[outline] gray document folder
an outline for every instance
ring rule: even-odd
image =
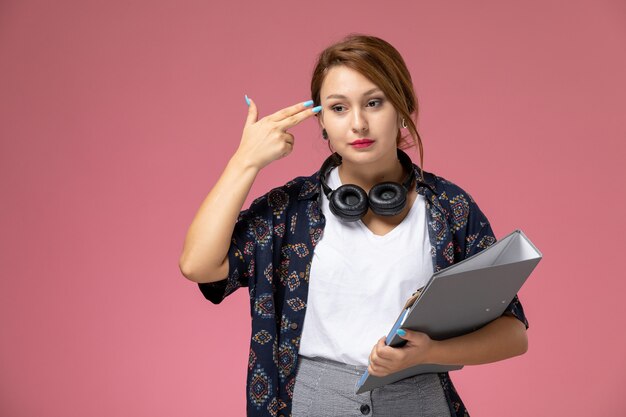
[[[464,260],[434,274],[432,276],[415,301],[401,312],[386,340],[387,345],[400,346],[406,342],[395,333],[398,327],[427,333],[432,339],[441,340],[472,332],[501,316],[543,256],[521,230],[516,230],[486,249]],[[448,365],[426,364],[406,369],[384,377],[371,376],[366,372],[356,384],[358,394],[418,374],[434,372],[444,372],[461,369],[462,365]]]

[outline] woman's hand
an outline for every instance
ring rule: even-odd
[[[411,366],[429,363],[447,365],[474,365],[495,362],[523,354],[528,350],[528,343],[525,324],[518,319],[505,314],[479,329],[464,335],[437,341],[430,338],[427,334],[415,331],[405,330],[406,335],[398,334],[407,341],[407,345],[397,348],[386,346],[384,337],[379,340],[372,350],[370,357],[369,373],[376,376],[384,376]]]
[[[436,343],[425,333],[408,330],[403,331],[407,333],[403,336],[399,333],[400,337],[408,341],[403,347],[392,347],[385,344],[385,337],[382,337],[373,348],[369,358],[370,363],[368,367],[368,371],[370,375],[382,377],[419,364],[429,363],[431,353]]]
[[[247,166],[253,167],[260,170],[273,161],[286,156],[292,152],[294,143],[294,136],[286,131],[320,111],[320,107],[310,108],[312,101],[297,104],[280,110],[257,121],[258,111],[255,103],[250,99],[249,111],[239,147],[233,157]]]

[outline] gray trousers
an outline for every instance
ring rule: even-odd
[[[303,417],[350,416],[361,417],[365,415],[375,417],[450,417],[450,411],[439,378],[437,374],[425,374],[412,377],[360,394],[355,394],[355,384],[367,367],[348,365],[322,358],[308,358],[299,356],[293,396],[292,417]]]

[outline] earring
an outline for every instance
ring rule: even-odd
[[[322,136],[324,140],[328,140],[328,135],[326,129],[322,129]]]
[[[401,124],[402,128],[407,128],[407,126],[406,122],[404,118],[402,118],[402,122]]]

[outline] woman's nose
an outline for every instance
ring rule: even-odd
[[[352,121],[352,127],[355,132],[364,131],[368,129],[367,121],[363,112],[359,109],[358,109],[353,112]]]

